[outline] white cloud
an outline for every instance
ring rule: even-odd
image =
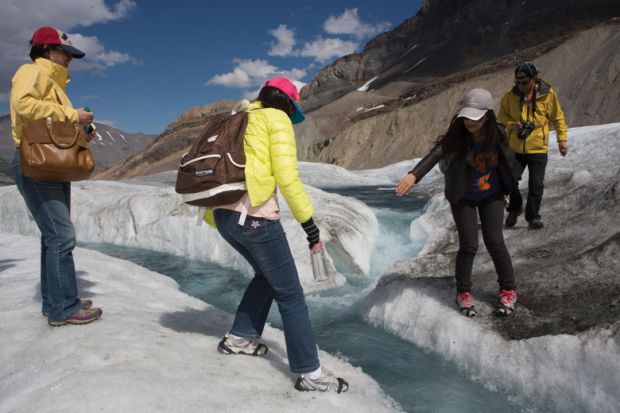
[[[79,34],[75,34],[67,33],[73,45],[86,53],[86,58],[82,59],[76,59],[71,62],[71,70],[98,69],[102,70],[118,64],[131,63],[137,63],[136,59],[132,58],[126,53],[115,51],[106,50],[104,46],[97,37],[87,36],[83,36]]]
[[[261,89],[261,87],[258,87],[244,93],[243,92],[242,98],[245,99],[252,101],[255,100],[258,96]]]
[[[250,77],[247,72],[238,67],[231,72],[214,76],[213,78],[206,82],[206,85],[215,85],[240,88],[250,87],[251,85]]]
[[[298,81],[306,75],[306,71],[303,69],[294,68],[290,70],[282,70],[266,61],[259,59],[255,60],[245,59],[234,59],[236,66],[232,72],[216,75],[206,82],[206,85],[215,85],[239,88],[248,88],[262,85],[267,80],[272,77],[281,76],[286,77],[294,81]]]
[[[273,74],[277,72],[278,68],[268,63],[267,61],[259,59],[255,60],[251,60],[235,59],[235,63],[237,63],[239,68],[247,73],[251,77],[258,80],[260,83],[261,79],[265,79],[269,78]]]
[[[345,9],[342,15],[337,17],[331,16],[324,22],[324,29],[327,33],[334,34],[343,34],[352,35],[359,39],[372,36],[385,31],[392,25],[387,22],[380,22],[374,25],[369,24],[362,22],[358,15],[358,11],[357,7],[352,9]]]
[[[355,40],[348,40],[336,37],[325,38],[319,37],[313,41],[304,43],[302,47],[296,49],[295,30],[282,23],[277,28],[269,30],[269,34],[276,39],[271,42],[268,55],[283,57],[305,57],[314,59],[317,63],[324,64],[333,59],[356,52],[359,48],[361,39],[389,29],[390,23],[382,22],[373,25],[363,22],[358,15],[358,8],[345,9],[342,15],[328,17],[324,24],[324,30],[329,34],[354,36]],[[281,70],[265,60],[234,59],[235,67],[231,72],[215,75],[204,84],[209,85],[217,85],[245,89],[244,98],[255,98],[263,82],[271,77],[282,76],[289,78],[301,89],[305,84],[299,80],[306,76],[308,70],[312,70],[317,66],[313,62],[305,69]]]
[[[271,56],[288,56],[293,54],[293,48],[296,42],[294,32],[285,25],[281,24],[275,29],[268,32],[276,38],[276,42],[272,42],[270,51],[267,53]]]
[[[87,55],[82,61],[74,60],[70,70],[89,69],[104,69],[113,65],[136,61],[123,52],[107,50],[97,38],[82,36],[75,32],[74,28],[90,26],[94,24],[117,20],[127,16],[136,6],[136,2],[132,0],[119,0],[110,5],[111,1],[98,0],[2,0],[0,19],[0,37],[2,41],[0,45],[0,96],[9,92],[10,88],[10,80],[16,70],[21,64],[29,61],[29,41],[34,31],[39,27],[51,24],[60,29],[66,31],[73,44],[85,51]]]
[[[324,39],[320,38],[310,43],[305,43],[303,49],[300,53],[301,56],[308,57],[312,57],[321,63],[325,63],[331,59],[354,53],[357,49],[360,43],[352,41],[344,40],[337,38],[332,38]]]

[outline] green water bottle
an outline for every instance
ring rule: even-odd
[[[90,135],[96,128],[93,122],[88,125],[84,126],[84,132],[87,134],[85,135]],[[91,111],[90,107],[86,106],[82,109],[86,112],[91,112]]]

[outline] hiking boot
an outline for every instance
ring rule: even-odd
[[[230,337],[228,333],[226,333],[218,345],[218,350],[219,352],[227,355],[236,354],[259,356],[265,355],[268,351],[268,347],[256,340],[243,338],[236,338]]]
[[[474,317],[477,313],[473,302],[473,298],[470,292],[458,292],[455,301],[461,313],[462,314],[467,317]]]
[[[499,304],[495,312],[496,315],[501,316],[509,316],[514,312],[514,308],[517,301],[518,294],[516,290],[507,290],[501,289],[499,296]]]
[[[298,377],[294,387],[299,391],[319,391],[323,392],[328,391],[334,391],[338,393],[346,392],[349,386],[348,382],[339,377],[335,377],[332,372],[324,368],[323,367],[321,376],[315,380],[312,379],[308,376],[303,374]]]
[[[87,310],[91,308],[93,303],[91,302],[93,301],[89,300],[85,299],[86,300],[80,300],[81,308],[85,310]],[[42,315],[46,317],[50,314],[49,313],[45,311],[42,311]]]
[[[544,225],[540,218],[533,218],[529,223],[529,224],[528,228],[531,229],[538,230],[536,229],[541,229],[545,226]]]
[[[61,320],[48,321],[49,325],[54,327],[61,326],[68,324],[78,325],[87,324],[98,319],[102,314],[102,310],[99,308],[90,308],[88,309],[81,309],[67,319]]]
[[[507,228],[511,228],[515,226],[517,221],[518,216],[522,213],[521,209],[516,211],[509,211],[505,221],[505,225]]]

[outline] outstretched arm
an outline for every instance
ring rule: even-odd
[[[400,197],[404,196],[404,195],[408,194],[415,184],[417,180],[416,176],[411,172],[401,178],[397,186],[396,191],[396,195]]]
[[[397,196],[404,196],[412,189],[414,185],[422,179],[443,157],[443,150],[441,144],[437,144],[424,158],[417,163],[413,170],[412,170],[400,180],[395,191]]]

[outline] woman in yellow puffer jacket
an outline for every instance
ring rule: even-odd
[[[74,109],[66,93],[66,85],[69,79],[68,68],[72,58],[82,58],[85,54],[73,46],[65,33],[51,27],[41,27],[32,35],[30,56],[33,62],[20,66],[13,78],[10,99],[10,110],[13,127],[12,133],[17,149],[12,161],[12,170],[18,190],[22,196],[41,233],[41,282],[42,312],[51,326],[60,326],[68,324],[86,324],[99,318],[102,313],[101,309],[92,307],[92,301],[78,299],[76,275],[72,253],[76,243],[74,228],[70,218],[71,182],[39,182],[22,175],[20,169],[20,146],[23,129],[30,121],[49,118],[55,121],[72,121],[86,125],[93,122],[93,114],[80,108]]]
[[[297,89],[287,78],[275,78],[265,82],[256,101],[248,107],[248,124],[244,137],[244,149],[246,156],[245,172],[247,192],[242,199],[235,203],[214,208],[212,217],[219,232],[227,242],[241,254],[253,268],[255,275],[246,290],[236,313],[232,329],[219,341],[218,350],[224,354],[241,354],[261,356],[267,353],[267,346],[259,342],[272,302],[276,301],[281,315],[287,350],[289,365],[292,371],[300,374],[295,384],[296,389],[302,391],[335,391],[339,393],[348,390],[348,383],[321,366],[305,300],[304,294],[286,236],[279,219],[279,209],[276,188],[280,190],[289,207],[306,232],[310,248],[322,248],[318,229],[312,219],[313,207],[299,177],[295,139],[292,123],[302,122],[305,117],[296,102],[300,99]],[[210,221],[208,213],[206,219]]]

